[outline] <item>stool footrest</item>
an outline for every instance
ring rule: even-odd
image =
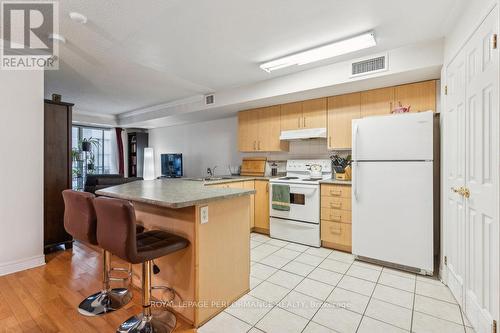
[[[152,286],[151,289],[154,290],[165,290],[170,292],[172,296],[171,297],[169,301],[173,301],[176,297],[177,296],[181,297],[180,296],[173,288],[166,286]]]
[[[123,281],[130,280],[132,277],[132,269],[119,267],[113,267],[109,269],[108,273],[108,277],[109,281]],[[112,271],[113,272],[126,272],[128,276],[124,277],[115,277],[111,276]]]

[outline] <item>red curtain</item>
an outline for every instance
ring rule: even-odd
[[[117,145],[119,158],[119,170],[118,170],[120,175],[124,175],[124,151],[122,139],[121,134],[123,129],[121,128],[115,128],[116,134]]]

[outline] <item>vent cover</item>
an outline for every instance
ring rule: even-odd
[[[351,75],[354,76],[363,75],[375,72],[386,70],[387,68],[386,55],[378,57],[364,60],[352,63],[352,70]]]
[[[213,94],[211,95],[206,95],[205,97],[205,101],[206,105],[213,104],[214,102],[214,96]]]

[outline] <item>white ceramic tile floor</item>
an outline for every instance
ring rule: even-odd
[[[251,233],[251,291],[200,328],[199,333],[235,333],[239,332],[256,333],[286,333],[290,332],[315,333],[334,333],[338,332],[367,333],[398,333],[402,332],[425,333],[474,333],[448,288],[439,281],[434,279],[358,261],[350,254],[322,248],[315,248],[273,239],[263,235]]]

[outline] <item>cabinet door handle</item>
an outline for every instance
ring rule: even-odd
[[[330,202],[330,207],[333,208],[341,208],[341,203],[332,202],[331,204]]]
[[[390,108],[389,113],[392,113],[393,109],[393,103],[391,100],[390,104]]]
[[[330,215],[330,220],[338,222],[342,221],[341,220],[341,215],[335,216],[331,214]]]
[[[341,196],[342,192],[341,190],[335,190],[337,191],[333,190],[330,190],[330,195],[335,196]]]
[[[305,129],[306,125],[306,117],[303,117],[303,126]]]
[[[341,227],[337,228],[331,227],[330,228],[331,233],[337,234],[341,234],[342,232]]]
[[[301,119],[299,116],[298,121],[298,128],[301,128]]]

